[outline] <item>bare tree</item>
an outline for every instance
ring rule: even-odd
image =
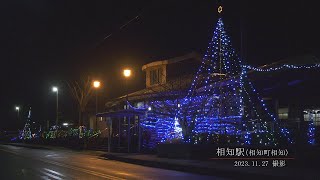
[[[86,110],[87,105],[93,94],[92,84],[92,80],[89,76],[85,79],[86,78],[81,78],[81,79],[77,81],[67,82],[69,88],[73,98],[76,100],[78,107],[79,118],[78,121],[79,126],[82,125],[83,125],[83,121],[82,116],[83,114]]]

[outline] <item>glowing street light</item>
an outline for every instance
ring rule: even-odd
[[[129,68],[125,69],[124,68],[123,73],[124,77],[126,78],[125,83],[125,87],[127,92],[125,93],[127,93],[126,96],[126,100],[128,103],[128,86],[127,88],[128,84],[127,86],[127,80],[131,75],[131,69],[127,69]]]
[[[93,82],[93,86],[96,90],[96,115],[98,112],[98,89],[100,88],[101,84],[101,82],[96,80],[94,81]],[[98,130],[97,123],[98,119],[97,121],[97,116],[96,119],[96,130]]]
[[[129,69],[124,69],[123,71],[123,75],[126,77],[130,77],[131,75],[131,70]]]
[[[94,89],[95,88],[99,88],[101,84],[100,81],[94,81],[93,84]]]
[[[19,119],[19,115],[20,107],[19,106],[15,106],[15,110],[16,110],[18,114],[17,113],[18,117],[18,121]]]
[[[56,92],[56,127],[58,124],[58,87],[54,86],[53,88],[52,86],[52,91],[55,92]]]
[[[125,80],[126,96],[126,108],[127,110],[129,106],[128,101],[128,89],[127,85],[128,87],[127,82],[128,80],[131,75],[131,70],[129,69],[124,69],[123,72],[124,77],[125,75]],[[129,153],[130,151],[130,117],[126,117],[126,118],[128,122],[128,128],[127,132],[128,136],[128,147],[127,149]],[[120,125],[119,127],[119,143],[120,141]],[[119,122],[120,124],[120,121]]]

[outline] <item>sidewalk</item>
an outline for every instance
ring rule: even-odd
[[[297,168],[290,166],[290,164],[286,167],[272,167],[272,160],[269,160],[268,167],[234,167],[234,160],[209,160],[205,161],[195,160],[178,159],[160,158],[155,155],[139,154],[117,153],[108,153],[103,156],[109,159],[114,160],[135,164],[152,167],[181,171],[195,173],[199,174],[210,175],[240,179],[238,178],[242,178],[259,179],[263,178],[288,179],[318,179],[320,176],[316,169],[304,168]],[[251,160],[243,160],[245,161],[249,161],[250,166]]]

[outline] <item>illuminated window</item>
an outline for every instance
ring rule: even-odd
[[[303,111],[304,115],[304,120],[307,121],[319,121],[320,123],[320,109],[307,109]]]
[[[278,113],[279,119],[288,119],[288,108],[279,108]]]

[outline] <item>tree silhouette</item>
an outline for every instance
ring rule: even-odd
[[[93,95],[92,80],[93,79],[89,76],[86,78],[80,78],[80,80],[76,80],[67,82],[70,92],[72,96],[77,103],[78,107],[78,124],[79,126],[83,125],[83,113],[86,112],[86,108],[88,103]]]

